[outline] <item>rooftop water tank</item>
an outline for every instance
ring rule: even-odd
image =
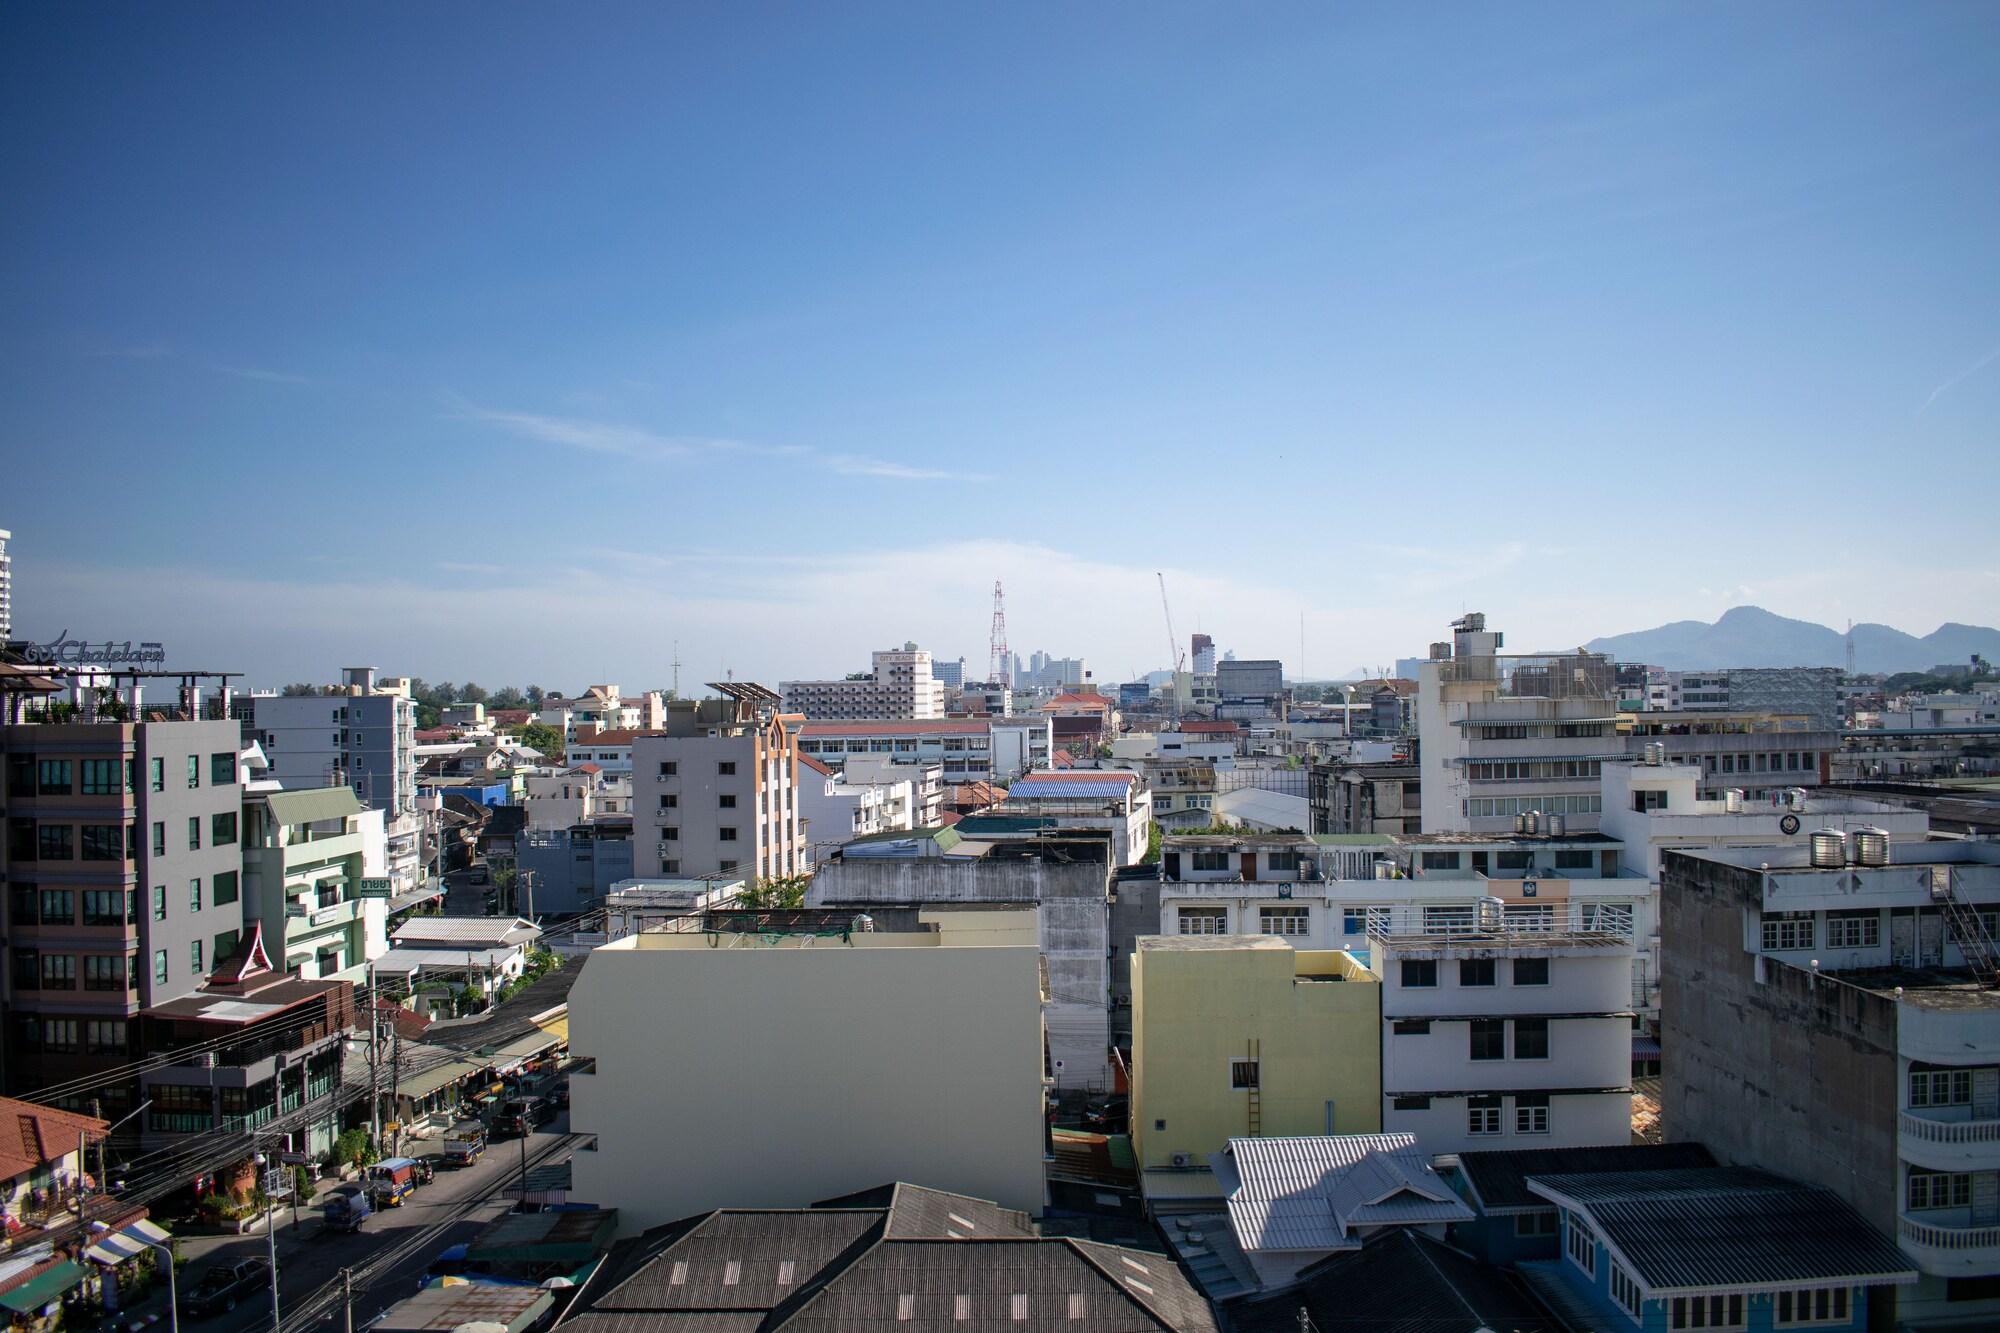
[[[1890,833],[1878,827],[1868,826],[1854,830],[1850,839],[1853,859],[1856,864],[1874,867],[1887,866],[1890,862]]]
[[[1498,897],[1486,896],[1478,899],[1477,912],[1478,927],[1482,933],[1498,933],[1502,928],[1504,920],[1504,901]]]
[[[1564,836],[1566,829],[1566,820],[1563,814],[1549,814],[1547,825],[1547,832],[1552,837],[1559,837]]]
[[[1810,836],[1810,846],[1809,857],[1810,865],[1816,868],[1838,868],[1845,865],[1847,856],[1847,836],[1838,829],[1826,828],[1814,831]]]
[[[1731,788],[1724,791],[1725,812],[1732,814],[1741,813],[1743,808],[1744,790],[1737,788]]]

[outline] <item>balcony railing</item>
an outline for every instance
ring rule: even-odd
[[[1902,1238],[1915,1244],[1941,1250],[1964,1251],[1991,1249],[2000,1246],[2000,1225],[1942,1226],[1917,1221],[1906,1215],[1899,1218],[1899,1228]]]
[[[1619,904],[1569,902],[1532,906],[1477,904],[1380,906],[1367,909],[1367,934],[1374,939],[1509,939],[1530,940],[1564,936],[1600,937],[1630,943],[1634,933],[1632,908]]]
[[[1899,1128],[1903,1135],[1925,1142],[1949,1145],[2000,1144],[2000,1120],[1988,1119],[1949,1121],[1931,1119],[1905,1111],[1899,1114]]]

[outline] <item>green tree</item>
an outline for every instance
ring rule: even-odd
[[[539,710],[543,705],[546,695],[542,687],[534,684],[526,686],[525,695],[526,706],[532,709]]]
[[[499,709],[516,710],[528,707],[527,697],[519,689],[510,686],[500,689],[484,700],[489,711]]]
[[[317,695],[320,691],[318,686],[301,682],[295,682],[284,686],[281,692],[283,697],[300,697]]]
[[[472,703],[484,703],[488,697],[488,692],[483,688],[472,682],[468,681],[460,689],[457,697],[459,702]]]
[[[803,906],[812,877],[809,873],[787,876],[771,877],[755,881],[740,896],[740,905],[753,910],[795,910]]]
[[[1162,849],[1162,832],[1157,822],[1148,825],[1148,838],[1147,849],[1142,858],[1142,864],[1155,865],[1159,863]]]
[[[564,753],[564,743],[562,733],[554,727],[538,722],[531,722],[515,731],[516,738],[523,744],[538,751],[546,758],[553,761],[560,760]]]

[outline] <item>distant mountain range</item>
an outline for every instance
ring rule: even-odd
[[[1592,640],[1584,646],[1623,662],[1643,663],[1677,671],[1737,667],[1846,666],[1846,637],[1841,631],[1814,623],[1783,617],[1751,605],[1729,609],[1713,624],[1690,620]],[[1870,673],[1922,672],[1940,664],[1965,665],[1974,653],[2000,661],[2000,629],[1950,623],[1921,638],[1882,624],[1854,625],[1855,670]]]

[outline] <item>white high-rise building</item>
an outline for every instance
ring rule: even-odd
[[[901,649],[881,650],[872,653],[872,672],[840,680],[792,681],[781,683],[784,711],[803,713],[811,720],[936,719],[944,717],[946,686],[933,675],[931,654],[909,641]]]
[[[11,637],[11,559],[7,551],[7,544],[11,538],[11,531],[0,529],[0,645],[4,645]]]
[[[1502,633],[1487,630],[1483,614],[1471,613],[1454,622],[1452,642],[1432,644],[1431,657],[1421,666],[1418,697],[1423,830],[1428,833],[1509,831],[1518,815],[1562,816],[1572,832],[1595,831],[1600,807],[1601,763],[1606,759],[1623,759],[1626,750],[1616,730],[1616,673],[1609,657],[1585,652],[1526,656],[1501,656]]]

